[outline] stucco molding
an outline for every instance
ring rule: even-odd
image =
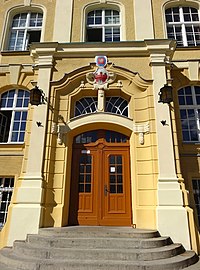
[[[138,123],[136,124],[132,119],[123,117],[123,116],[118,115],[114,115],[107,113],[96,113],[92,114],[84,115],[82,116],[72,120],[66,124],[58,124],[54,122],[52,124],[52,131],[51,129],[52,134],[56,134],[57,136],[57,141],[60,146],[64,143],[64,135],[69,132],[85,125],[96,123],[101,123],[112,124],[120,126],[125,128],[134,133],[139,135],[139,142],[142,146],[144,143],[144,135],[149,133],[150,131],[150,127],[149,122],[142,123]]]

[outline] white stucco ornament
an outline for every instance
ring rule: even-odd
[[[105,68],[107,64],[107,57],[105,56],[96,56],[95,59],[95,61],[97,68],[95,72],[91,72],[86,74],[86,80],[91,84],[94,86],[94,90],[107,90],[108,88],[108,84],[109,84],[115,81],[116,77],[116,74],[112,72],[107,71],[107,69]]]

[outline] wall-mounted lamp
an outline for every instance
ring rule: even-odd
[[[160,90],[159,94],[160,98],[158,102],[166,103],[170,104],[169,103],[173,101],[172,90],[172,86],[168,86],[170,85],[165,84]]]
[[[43,104],[45,104],[46,98],[45,99],[45,94],[41,89],[40,90],[38,86],[35,86],[34,88],[30,90],[30,103],[31,105],[35,105],[37,106]]]

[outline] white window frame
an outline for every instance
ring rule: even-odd
[[[197,134],[198,140],[189,140],[187,141],[183,139],[184,142],[194,143],[196,142],[200,142],[200,121],[199,116],[200,112],[198,114],[198,110],[200,111],[200,106],[196,101],[195,86],[188,86],[186,87],[190,87],[191,91],[193,104],[189,105],[181,105],[179,102],[179,110],[188,110],[190,109],[194,110],[194,119],[196,123],[197,129]],[[179,97],[179,91],[183,89],[185,88],[179,89],[178,94]],[[181,124],[182,132],[183,135],[183,128]],[[188,128],[188,132],[189,131],[192,129]],[[184,96],[186,99],[186,95],[181,95]],[[180,114],[180,120],[181,118],[181,112]],[[187,120],[189,119],[188,117]],[[189,137],[191,138],[191,136]]]
[[[4,142],[0,142],[0,144],[11,143],[17,144],[24,143],[24,139],[23,141],[18,140],[16,141],[12,141],[12,137],[13,129],[15,121],[14,119],[15,117],[15,113],[18,112],[27,112],[28,114],[28,106],[26,107],[18,107],[16,106],[17,102],[18,95],[18,91],[21,90],[28,92],[27,90],[21,89],[10,89],[10,91],[12,90],[14,90],[15,91],[13,99],[13,103],[12,107],[1,107],[0,105],[0,112],[11,111],[12,116],[11,117],[10,125],[9,130],[8,140]],[[0,103],[1,101],[1,95],[9,91],[7,91],[0,95]],[[22,122],[20,119],[20,126]],[[19,132],[22,130],[20,129],[17,131]],[[27,119],[26,120],[27,122]],[[18,135],[19,137],[19,134]]]
[[[91,41],[87,41],[87,30],[90,29],[102,29],[102,38],[100,42],[118,42],[116,41],[106,41],[105,38],[105,29],[109,27],[112,28],[119,28],[119,40],[120,42],[122,38],[121,21],[121,13],[118,9],[104,8],[99,8],[101,9],[96,8],[96,9],[91,10],[87,13],[86,18],[86,41],[89,42]],[[105,15],[106,10],[115,11],[117,11],[119,14],[119,23],[117,24],[106,24],[105,21],[106,16]],[[87,24],[88,14],[93,11],[98,11],[96,10],[101,11],[102,24]],[[112,40],[113,38],[113,32],[112,34]]]
[[[40,31],[41,34],[42,32],[43,18],[42,21],[42,25],[40,26],[29,26],[30,21],[31,17],[31,14],[35,14],[34,13],[43,15],[43,13],[39,12],[31,11],[33,12],[28,11],[30,12],[23,12],[15,14],[15,16],[13,16],[11,23],[10,36],[9,34],[8,45],[8,50],[11,51],[24,51],[28,49],[29,41],[29,37],[28,32],[39,31]],[[26,14],[26,22],[24,26],[12,26],[14,18],[16,15]],[[19,31],[24,31],[22,45],[20,50],[16,48],[18,37]],[[12,33],[16,33],[14,49],[10,49],[10,44]]]
[[[179,9],[179,13],[180,21],[178,22],[167,22],[165,16],[166,26],[179,26],[181,27],[182,39],[183,45],[179,45],[178,43],[176,44],[180,46],[178,47],[196,46],[200,46],[200,44],[197,44],[197,42],[193,31],[194,43],[194,45],[188,45],[187,36],[186,26],[199,26],[200,28],[200,12],[197,8],[190,6],[171,6],[173,7],[166,8],[166,10],[165,11],[169,9],[177,8]],[[184,15],[183,8],[187,8],[185,7],[191,8],[195,8],[198,13],[199,21],[185,21],[184,19]],[[167,37],[168,35],[168,30],[167,32]],[[176,34],[175,28],[174,31]],[[200,35],[200,32],[199,33]]]

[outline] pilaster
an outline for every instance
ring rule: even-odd
[[[159,232],[163,235],[170,235],[174,242],[181,242],[186,249],[190,249],[190,242],[188,222],[187,212],[183,205],[183,196],[179,182],[176,173],[174,150],[173,138],[170,113],[170,108],[168,104],[158,103],[159,95],[158,95],[160,88],[164,86],[167,82],[167,65],[169,65],[169,60],[174,49],[174,45],[169,43],[164,45],[160,44],[161,46],[146,43],[150,53],[150,62],[152,69],[154,96],[154,102],[156,118],[157,145],[158,149],[158,166],[159,170],[158,185],[158,195],[157,218],[157,224]],[[161,121],[166,121],[166,125],[162,125]]]
[[[153,19],[152,14],[152,5],[151,0],[135,0],[134,3],[134,10],[135,24],[135,28],[136,40],[153,39],[154,37]]]
[[[43,161],[45,148],[46,130],[48,104],[43,104],[33,108],[32,122],[29,142],[26,146],[25,150],[26,161],[22,169],[23,173],[17,181],[13,196],[13,200],[11,206],[11,214],[9,220],[9,237],[6,244],[10,247],[15,239],[24,240],[27,234],[33,233],[37,233],[40,226],[40,220],[42,215],[44,194],[43,193],[44,189],[43,168]],[[56,49],[52,49],[39,51],[36,47],[32,52],[35,64],[34,68],[37,69],[38,78],[37,79],[37,86],[43,90],[48,100],[51,76],[51,71],[53,64],[53,54]],[[39,128],[36,122],[42,122],[41,126]]]
[[[64,42],[70,42],[71,36],[72,15],[73,9],[72,11],[73,5],[73,0],[62,1],[60,0],[61,1],[56,1],[55,20],[54,27],[53,40],[61,43]]]

